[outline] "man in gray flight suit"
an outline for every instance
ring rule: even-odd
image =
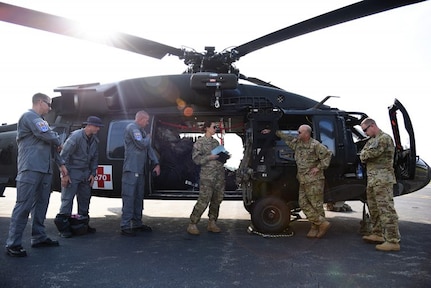
[[[91,195],[91,188],[95,179],[98,165],[98,149],[99,140],[96,135],[103,125],[101,119],[95,116],[89,116],[84,123],[85,127],[78,130],[73,131],[66,141],[60,154],[64,161],[69,173],[68,175],[62,178],[61,207],[56,219],[61,218],[67,221],[72,213],[73,202],[75,195],[77,196],[78,215],[85,223],[86,232],[94,233],[96,229],[89,226],[89,207]],[[59,234],[63,237],[71,237],[73,231],[66,226]]]
[[[142,223],[142,217],[144,193],[144,179],[146,162],[148,156],[155,166],[153,170],[158,177],[160,173],[159,159],[151,146],[151,135],[146,133],[144,129],[149,123],[149,114],[145,111],[141,110],[135,114],[135,121],[127,125],[124,138],[125,155],[122,178],[122,199],[123,205],[122,209],[121,230],[122,235],[129,236],[135,236],[135,231],[152,231],[151,227],[147,226]]]
[[[23,257],[27,256],[26,250],[22,246],[22,239],[23,233],[28,221],[28,217],[31,212],[32,226],[31,246],[34,248],[59,246],[59,242],[51,239],[47,237],[44,224],[50,196],[53,168],[53,158],[58,166],[63,177],[68,174],[67,169],[59,154],[61,147],[61,143],[58,134],[51,129],[48,124],[42,117],[50,111],[51,107],[51,99],[46,94],[38,93],[32,97],[32,108],[23,114],[18,122],[17,131],[17,141],[18,149],[16,186],[17,198],[15,206],[12,213],[8,237],[6,241],[6,251],[9,256],[18,257]]]

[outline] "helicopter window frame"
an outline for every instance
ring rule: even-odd
[[[337,153],[336,145],[337,145],[336,131],[335,122],[329,118],[323,117],[315,116],[314,121],[317,125],[318,129],[318,138],[317,135],[315,137],[332,152],[335,157]]]

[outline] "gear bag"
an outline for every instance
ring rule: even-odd
[[[69,216],[62,214],[57,214],[54,220],[54,222],[59,232],[63,234],[68,234],[72,233],[74,235],[82,235],[87,233],[88,231],[89,216],[84,216],[77,214]]]
[[[88,231],[89,216],[85,216],[77,214],[75,215],[71,215],[71,218],[70,216],[69,220],[71,231],[74,235],[82,235],[87,233]]]
[[[71,229],[69,220],[69,216],[62,214],[57,214],[54,220],[54,222],[59,232],[67,234],[72,232]]]

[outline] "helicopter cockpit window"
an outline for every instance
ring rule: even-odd
[[[131,120],[121,120],[119,121],[111,122],[108,133],[107,149],[107,153],[108,159],[124,159],[124,132],[127,125],[133,121]]]
[[[336,155],[336,151],[335,146],[336,145],[335,140],[335,132],[334,123],[328,119],[321,119],[319,122],[320,139],[322,144],[326,146],[333,154],[334,155]]]

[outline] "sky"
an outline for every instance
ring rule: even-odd
[[[335,26],[297,37],[253,52],[243,57],[235,64],[242,74],[264,80],[284,89],[319,101],[329,95],[340,96],[329,100],[325,103],[340,110],[365,112],[374,119],[384,131],[390,132],[388,109],[396,97],[408,109],[415,130],[418,155],[431,164],[431,150],[428,144],[430,140],[427,116],[431,113],[426,101],[431,93],[431,1],[426,1]],[[225,0],[212,1],[196,0],[121,1],[77,0],[47,0],[29,1],[4,1],[4,2],[70,18],[83,22],[88,27],[101,27],[131,34],[175,47],[189,47],[202,52],[205,46],[215,46],[216,51],[237,46],[282,28],[355,2],[344,0],[259,1]],[[56,87],[88,83],[107,83],[131,78],[182,73],[187,68],[176,56],[166,56],[160,60],[82,40],[71,38],[7,23],[0,22],[1,43],[0,48],[0,97],[4,101],[0,108],[0,123],[15,123],[23,112],[31,106],[31,96],[37,92],[45,93],[52,97],[57,96],[53,91]]]

